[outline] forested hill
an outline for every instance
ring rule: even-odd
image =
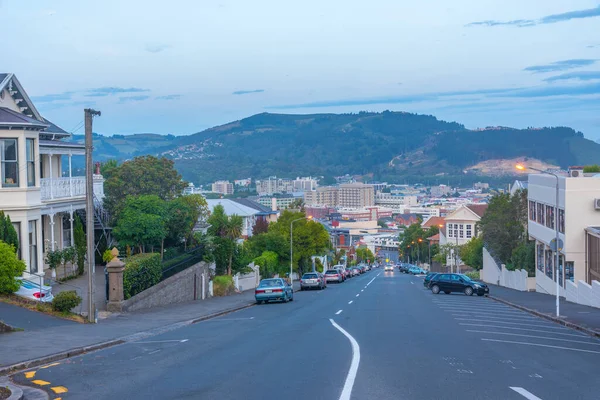
[[[291,115],[263,113],[187,136],[138,135],[110,137],[96,136],[97,159],[107,158],[107,150],[123,159],[142,154],[164,155],[173,158],[184,179],[203,184],[217,179],[232,179],[246,177],[260,178],[274,175],[291,177],[306,175],[372,174],[374,179],[392,179],[408,176],[462,175],[465,168],[489,159],[535,158],[545,162],[562,166],[600,162],[600,144],[584,138],[583,134],[566,127],[519,129],[496,127],[479,130],[468,130],[459,123],[441,121],[432,116],[388,111],[381,113]]]

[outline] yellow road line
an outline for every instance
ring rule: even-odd
[[[53,363],[40,367],[40,369],[44,369],[55,366],[59,365],[61,363],[56,362],[54,363]]]
[[[33,380],[32,382],[38,385],[43,386],[48,385],[51,383],[43,380]]]
[[[35,376],[36,372],[37,371],[29,371],[24,373],[26,378],[29,379],[33,378]]]
[[[62,386],[58,386],[54,387],[51,387],[51,391],[52,389],[56,394],[60,394],[68,392],[68,389],[66,387]]]

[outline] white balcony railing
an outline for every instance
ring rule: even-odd
[[[41,200],[46,201],[51,200],[85,196],[86,184],[86,178],[78,176],[79,177],[41,178]]]

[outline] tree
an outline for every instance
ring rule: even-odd
[[[226,224],[224,228],[224,237],[233,242],[234,243],[239,239],[242,233],[243,224],[243,220],[241,216],[234,214],[229,217]],[[228,275],[232,275],[232,271],[233,251],[229,255],[229,262],[227,272]]]
[[[400,241],[399,249],[400,253],[410,256],[411,261],[418,260],[428,260],[428,245],[425,239],[429,236],[430,231],[423,230],[420,223],[415,223],[407,227],[399,237]]]
[[[596,164],[592,165],[590,165],[584,166],[583,172],[586,173],[600,173],[600,166]]]
[[[304,206],[305,204],[303,199],[301,198],[296,198],[298,199],[293,200],[288,207],[290,209],[297,209],[302,211],[304,210]]]
[[[149,245],[152,249],[158,245],[162,245],[163,241],[167,234],[167,209],[165,201],[155,195],[142,195],[138,196],[131,196],[127,198],[113,232],[120,244],[135,247],[142,253],[145,252]]]
[[[258,219],[257,219],[254,226],[253,225],[253,230],[252,232],[253,236],[259,235],[268,232],[269,223],[264,218],[260,218]]]
[[[386,220],[380,219],[377,222],[378,226],[382,228],[386,228],[388,227],[386,222],[384,221]]]
[[[206,201],[200,194],[191,194],[178,197],[166,203],[166,220],[167,240],[169,245],[177,246],[183,242],[186,247],[193,237],[193,228],[199,219],[205,219],[208,214],[208,209]]]
[[[474,269],[479,270],[483,267],[483,241],[481,237],[474,237],[461,247],[460,252],[460,259],[467,265]]]
[[[262,277],[269,278],[273,277],[275,274],[279,272],[278,269],[279,256],[275,252],[271,251],[265,251],[259,256],[253,259],[254,264],[260,266],[260,274]]]
[[[285,237],[277,232],[272,231],[256,235],[248,239],[247,243],[249,250],[254,257],[259,257],[264,251],[272,251],[278,255],[280,262],[285,262],[289,263],[289,241],[287,241]]]
[[[17,233],[11,221],[10,216],[5,215],[3,211],[0,211],[0,240],[14,247],[15,253],[18,251],[19,245],[19,238]]]
[[[25,263],[17,257],[14,246],[3,241],[0,241],[0,294],[9,294],[13,293],[19,289],[20,283],[15,279],[21,276],[26,269]]]
[[[373,262],[374,260],[374,256],[370,249],[366,247],[360,247],[356,249],[357,262]]]
[[[243,220],[241,216],[235,214],[230,216],[226,216],[223,205],[214,206],[213,212],[210,216],[207,221],[210,225],[208,233],[214,237],[214,253],[217,269],[222,270],[224,269],[228,275],[232,275],[232,266],[234,254],[236,247],[236,241],[241,235],[243,228]]]
[[[164,201],[168,201],[180,196],[187,183],[182,180],[180,174],[175,170],[173,161],[166,158],[159,158],[152,156],[142,156],[126,162],[116,167],[105,182],[105,192],[106,196],[104,200],[106,206],[113,218],[118,218],[128,196],[155,195]]]
[[[111,178],[114,173],[118,167],[118,161],[115,159],[110,159],[103,163],[102,163],[100,167],[100,171],[103,176],[105,180]]]
[[[86,236],[81,219],[79,215],[75,215],[74,228],[74,239],[76,258],[77,262],[78,274],[81,275],[84,273],[85,260],[87,251],[87,245]]]

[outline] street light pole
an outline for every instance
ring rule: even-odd
[[[546,171],[535,168],[529,166],[517,165],[516,168],[520,170],[528,169],[545,174],[554,176],[556,180],[555,193],[555,206],[554,210],[555,232],[555,271],[554,275],[556,282],[556,317],[560,317],[560,287],[558,273],[559,275],[559,228],[558,224],[559,220],[558,218],[559,202],[559,176],[551,172]],[[563,274],[564,272],[564,266],[563,268]]]

